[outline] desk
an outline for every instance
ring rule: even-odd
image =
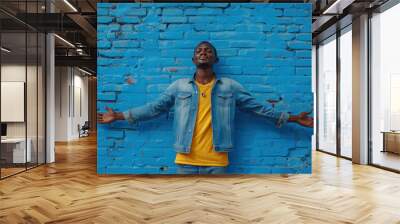
[[[390,152],[400,154],[400,133],[398,130],[397,132],[393,131],[388,131],[386,132],[382,132],[383,134],[383,151],[381,152]]]
[[[31,162],[31,145],[32,143],[30,138],[27,139],[27,143],[26,152],[25,149],[25,138],[7,138],[5,139],[1,139],[1,144],[2,150],[1,154],[2,158],[6,160],[6,162],[13,163],[20,163]],[[24,160],[27,158],[27,161]]]

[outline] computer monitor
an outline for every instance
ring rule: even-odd
[[[3,137],[7,136],[7,124],[5,123],[1,123],[1,135],[2,137],[5,136]]]

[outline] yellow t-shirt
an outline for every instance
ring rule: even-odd
[[[198,108],[196,120],[195,127],[192,140],[191,151],[189,154],[177,153],[175,163],[180,164],[203,166],[228,166],[228,156],[226,152],[215,152],[214,149],[212,137],[212,130],[211,107],[211,91],[215,81],[215,79],[209,83],[205,84],[201,84],[196,81],[199,92]]]

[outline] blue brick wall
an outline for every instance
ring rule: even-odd
[[[185,77],[191,77],[195,70],[191,60],[194,48],[199,41],[207,40],[213,43],[218,51],[221,61],[214,67],[218,75],[232,78],[243,84],[260,102],[267,104],[270,99],[283,99],[275,105],[276,110],[294,113],[312,110],[311,75],[311,4],[220,3],[98,3],[98,112],[104,112],[106,105],[120,112],[132,107],[141,105],[154,99],[174,80]],[[311,140],[312,130],[293,124],[289,124],[279,129],[275,128],[274,124],[254,116],[238,111],[236,123],[236,146],[234,151],[229,154],[230,165],[228,169],[229,173],[311,173]],[[174,162],[175,153],[172,146],[172,115],[168,113],[156,119],[131,125],[123,121],[98,126],[98,174],[169,174],[177,172]]]

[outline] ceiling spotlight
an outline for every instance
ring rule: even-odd
[[[1,49],[0,47],[1,51],[3,51],[7,53],[10,53],[12,51],[4,47],[1,47]]]
[[[66,4],[75,12],[79,12],[78,11],[68,0],[63,0],[65,3]]]
[[[90,76],[94,75],[93,74],[89,72],[78,67],[78,70]]]
[[[353,3],[356,0],[337,0],[327,8],[322,14],[326,15],[329,14],[342,14],[344,9]]]
[[[56,34],[53,35],[68,45],[73,48],[75,48],[75,45],[74,45],[70,42],[60,36]]]

